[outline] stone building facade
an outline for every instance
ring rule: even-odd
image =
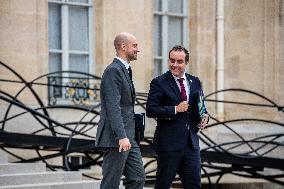
[[[284,19],[284,0],[223,0],[223,6],[218,5],[219,0],[85,0],[0,0],[0,60],[11,67],[29,81],[40,75],[56,70],[81,69],[75,62],[79,60],[85,63],[81,66],[90,73],[101,76],[105,67],[110,63],[115,55],[113,44],[114,37],[118,32],[127,31],[134,34],[137,38],[140,50],[138,58],[132,65],[134,72],[134,82],[137,92],[148,92],[151,79],[167,70],[167,53],[173,44],[182,44],[190,49],[190,62],[188,68],[188,72],[200,77],[205,93],[208,94],[218,90],[219,83],[223,83],[223,89],[238,88],[254,91],[270,99],[280,106],[284,104],[284,61],[283,57]],[[284,119],[283,112],[277,111],[277,109],[265,108],[250,110],[245,106],[226,104],[218,113],[216,103],[208,102],[208,110],[213,116],[222,120],[257,117],[268,120],[274,120],[283,123]],[[244,93],[229,93],[224,93],[223,99],[228,101],[237,100],[255,103],[263,103],[263,99]],[[15,93],[21,88],[17,84],[11,85],[0,81],[0,89],[11,94]],[[218,49],[218,20],[223,26],[223,52]],[[48,104],[48,93],[47,88],[35,87],[41,99]],[[14,75],[0,67],[0,78],[13,79]],[[35,104],[35,100],[30,98],[29,94],[22,94],[20,99],[31,105]],[[218,66],[219,54],[223,53],[224,64]],[[64,119],[69,119],[71,112],[61,114]],[[223,73],[223,78],[218,80],[218,76],[220,69]],[[219,100],[217,96],[212,95],[211,99]],[[219,15],[218,9],[223,10],[223,15]],[[148,129],[150,136],[154,128]],[[1,107],[5,107],[5,103],[0,102]]]
[[[142,92],[148,92],[150,80],[155,76],[155,49],[160,40],[166,40],[181,43],[190,49],[190,64],[187,68],[189,72],[200,77],[203,82],[204,88],[207,94],[217,90],[217,19],[217,1],[199,0],[159,1],[149,0],[88,0],[83,1],[13,0],[0,0],[0,15],[0,41],[1,45],[0,54],[1,61],[9,65],[24,76],[28,81],[42,74],[49,72],[51,52],[50,54],[49,21],[52,17],[51,4],[55,4],[59,7],[65,4],[69,7],[69,24],[72,17],[72,11],[70,7],[82,4],[83,8],[88,8],[88,32],[90,33],[88,54],[89,58],[89,72],[100,76],[105,68],[112,60],[115,54],[113,46],[113,38],[119,31],[127,31],[136,34],[141,51],[137,61],[133,63],[134,73],[134,80],[137,91]],[[232,1],[224,0],[224,88],[239,88],[248,89],[259,93],[271,99],[280,105],[284,105],[283,46],[283,1],[279,0],[268,1],[264,0],[251,0],[247,1],[237,0]],[[155,16],[162,15],[160,18],[169,16],[168,25],[179,23],[171,21],[171,10],[177,10],[181,7],[183,11],[182,29],[170,31],[170,25],[168,32],[161,30],[168,29],[164,25],[164,21],[160,22],[155,20]],[[225,117],[233,117],[236,112],[231,110],[237,107],[225,105],[224,110]],[[161,47],[164,53],[162,58],[164,62],[160,73],[166,70],[166,53],[170,47],[166,45]],[[276,114],[270,114],[270,111],[264,110],[256,113],[268,118],[274,118]],[[239,94],[232,94],[226,93],[224,99],[229,100],[239,98]],[[38,93],[44,100],[47,96],[47,91],[43,89]],[[2,83],[0,88],[9,91],[14,89]],[[209,105],[211,112],[216,112],[216,105]],[[156,31],[160,31],[162,39],[155,38]],[[1,70],[1,76],[5,76],[6,73]],[[247,109],[239,107],[240,112]],[[180,38],[181,30],[184,39]],[[159,30],[158,23],[163,26]],[[180,25],[174,25],[177,29]],[[168,35],[166,39],[163,35]],[[278,119],[283,121],[283,117]]]
[[[28,81],[52,71],[69,70],[85,71],[96,75],[101,76],[105,67],[110,64],[115,54],[113,43],[113,39],[118,32],[127,31],[134,34],[137,38],[141,52],[138,56],[138,60],[132,63],[133,76],[136,92],[148,92],[150,81],[156,76],[167,70],[167,52],[175,44],[182,44],[190,50],[190,61],[187,71],[201,79],[205,93],[209,94],[220,89],[238,88],[253,91],[268,98],[280,106],[284,106],[284,61],[283,57],[284,31],[284,0],[0,0],[0,61],[8,65]],[[256,118],[284,123],[283,113],[275,108],[260,107],[256,108],[249,108],[244,105],[225,103],[222,107],[208,100],[208,110],[213,117],[225,120],[244,118]],[[235,129],[245,136],[254,137],[266,133],[283,132],[276,125],[268,128],[261,124],[248,122],[254,127],[235,124]],[[224,92],[221,100],[250,103],[271,104],[257,96],[246,93],[236,92]],[[205,131],[206,135],[221,141],[230,141],[234,137],[225,129],[216,128]],[[18,131],[30,132],[32,125],[38,123],[31,119],[20,119],[11,123],[11,130]],[[59,112],[50,112],[59,120],[79,120],[82,116],[71,110]],[[0,81],[0,90],[14,95],[21,89],[22,85]],[[37,93],[44,103],[48,105],[48,87],[33,86]],[[36,99],[30,97],[30,93],[23,93],[19,97],[26,105],[37,107]],[[15,75],[0,65],[0,80],[15,80]],[[156,125],[149,119],[145,135],[152,136]],[[0,119],[4,116],[8,104],[0,100]],[[276,151],[274,155],[283,157],[283,151]],[[209,99],[220,100],[217,95],[212,95]],[[225,61],[220,64],[220,59]]]

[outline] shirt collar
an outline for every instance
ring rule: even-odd
[[[121,58],[117,56],[115,57],[122,62],[126,68],[128,71],[128,69],[130,66],[130,64],[128,62]]]
[[[181,78],[184,78],[182,79],[186,80],[185,72],[182,77],[181,76],[180,78]],[[175,80],[176,82],[179,78],[177,77],[172,74]]]

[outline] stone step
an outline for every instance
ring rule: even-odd
[[[48,183],[32,184],[18,185],[14,185],[0,186],[0,189],[79,189],[99,189],[99,186],[100,182],[98,181],[73,181],[71,182],[66,182]]]
[[[236,183],[219,183],[217,187],[215,188],[221,189],[283,189],[283,186],[282,186],[278,184],[266,182],[260,182],[242,183],[237,183],[237,180]],[[209,189],[214,188],[216,187],[215,186],[203,184],[202,187],[202,189]]]
[[[82,178],[81,173],[77,172],[64,172],[60,171],[62,172],[48,172],[30,173],[10,174],[8,174],[0,175],[0,186],[11,185],[31,184],[38,183],[48,183],[57,182],[76,181],[80,181]]]
[[[0,175],[7,174],[15,174],[23,173],[40,172],[45,172],[46,170],[46,165],[43,163],[8,163],[6,164],[0,164]]]

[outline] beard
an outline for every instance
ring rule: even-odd
[[[128,57],[127,57],[129,61],[137,60],[137,54],[129,54]]]

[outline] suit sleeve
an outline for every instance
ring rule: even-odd
[[[157,79],[153,79],[150,85],[150,89],[148,95],[146,106],[146,113],[147,117],[152,118],[159,118],[163,119],[167,118],[171,118],[175,116],[175,106],[168,106],[164,104],[163,99],[163,90],[159,84]]]
[[[107,70],[106,71],[105,76],[103,80],[104,84],[104,97],[106,104],[106,109],[107,119],[109,120],[110,124],[111,127],[115,135],[116,139],[120,139],[128,137],[127,136],[125,131],[121,113],[120,101],[121,99],[122,76],[121,76],[119,71],[115,68],[111,68]]]

